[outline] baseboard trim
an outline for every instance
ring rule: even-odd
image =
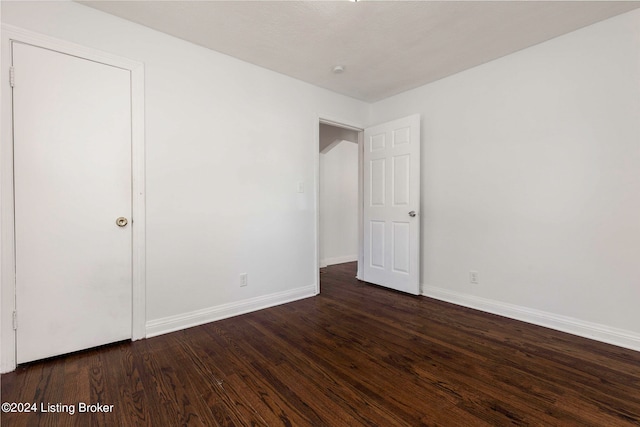
[[[351,255],[339,257],[327,258],[320,261],[320,265],[325,267],[331,265],[340,264],[349,262],[353,262],[358,260],[358,256],[356,253],[355,255]]]
[[[422,295],[458,305],[514,319],[602,342],[633,350],[640,351],[640,334],[630,331],[590,322],[516,305],[470,295],[432,286],[422,285]]]
[[[316,295],[316,286],[312,285],[291,290],[253,298],[237,302],[225,304],[178,315],[162,318],[146,322],[146,337],[148,338],[180,330],[247,313],[287,303],[306,298],[311,297]]]

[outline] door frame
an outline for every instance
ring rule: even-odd
[[[363,211],[363,183],[362,172],[364,133],[365,126],[351,121],[333,117],[325,114],[318,114],[314,119],[314,142],[315,192],[314,196],[315,210],[315,257],[314,266],[316,274],[316,295],[320,293],[320,188],[320,142],[319,135],[321,123],[358,132],[358,242],[358,266],[356,278],[360,279],[362,277],[361,268],[364,257]]]
[[[1,47],[0,94],[2,99],[0,129],[0,323],[0,373],[10,372],[16,368],[16,332],[13,327],[13,314],[16,309],[14,188],[12,90],[10,84],[11,45],[13,41],[48,49],[127,70],[131,73],[131,104],[132,133],[131,137],[132,162],[131,166],[132,184],[132,340],[142,339],[146,337],[146,303],[145,188],[144,76],[144,67],[143,63],[9,25],[1,24]],[[19,76],[16,76],[16,84],[19,85]]]

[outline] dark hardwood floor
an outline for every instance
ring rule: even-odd
[[[619,426],[640,425],[640,353],[421,297],[409,296],[355,281],[355,263],[332,266],[322,270],[322,292],[320,296],[141,341],[120,343],[27,365],[1,377],[2,402],[37,403],[39,413],[2,413],[2,426],[175,426],[186,425],[221,426],[263,425],[276,426],[495,426],[518,425],[553,426]],[[113,405],[111,413],[78,413],[80,403]],[[76,414],[41,412],[40,405],[73,404]]]

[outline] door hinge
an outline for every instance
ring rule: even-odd
[[[13,66],[11,66],[9,72],[10,81],[10,85],[12,88],[15,87],[15,70]]]
[[[17,330],[17,312],[15,311],[13,311],[12,322],[13,320],[13,330]]]

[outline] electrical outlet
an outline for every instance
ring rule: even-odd
[[[248,285],[248,274],[246,273],[242,273],[244,274],[240,274],[240,287],[244,287]]]
[[[479,284],[479,279],[478,272],[476,271],[470,271],[469,274],[469,280],[470,284]]]

